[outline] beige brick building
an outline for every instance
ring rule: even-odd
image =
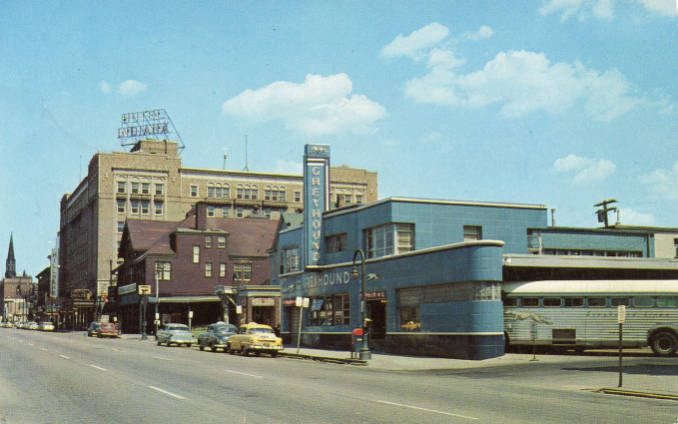
[[[118,265],[117,250],[126,218],[172,221],[180,221],[197,201],[207,201],[209,216],[238,218],[256,214],[265,214],[272,219],[278,219],[281,213],[301,212],[303,208],[302,176],[241,171],[188,168],[183,167],[177,143],[169,141],[143,140],[136,143],[130,152],[97,153],[91,159],[87,175],[73,192],[62,197],[60,219],[60,297],[69,297],[73,289],[89,289],[93,296],[91,308],[97,300],[93,297],[105,293],[112,280],[110,271]],[[356,203],[364,203],[377,200],[377,173],[341,166],[331,168],[331,199],[335,207]],[[87,320],[85,312],[80,319]]]

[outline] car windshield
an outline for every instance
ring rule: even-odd
[[[271,334],[272,332],[272,330],[268,328],[254,328],[250,329],[250,331],[251,334]]]
[[[232,333],[236,332],[236,327],[232,325],[224,325],[215,328],[214,331],[218,333]]]
[[[188,331],[188,327],[185,325],[172,325],[174,326],[169,326],[168,325],[167,330],[176,331]]]

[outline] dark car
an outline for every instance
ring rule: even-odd
[[[105,337],[120,338],[120,333],[117,327],[113,323],[105,322],[101,322],[95,321],[90,324],[86,334],[90,337],[97,337],[101,338]]]
[[[200,350],[204,350],[205,347],[209,347],[212,352],[216,352],[220,347],[224,352],[228,352],[227,338],[236,333],[237,329],[234,325],[221,322],[217,322],[209,325],[206,331],[198,335],[198,343]]]

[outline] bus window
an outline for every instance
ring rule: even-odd
[[[584,305],[584,298],[582,297],[565,297],[565,306],[568,307],[583,307]]]
[[[588,306],[591,307],[605,307],[607,302],[605,297],[589,297],[588,300]]]
[[[513,307],[517,306],[517,298],[504,298],[503,302],[504,306],[508,306]]]
[[[653,307],[654,305],[654,297],[650,296],[637,296],[633,297],[633,303],[635,307]]]
[[[539,298],[537,297],[525,297],[521,299],[522,306],[525,307],[538,307],[539,305]]]
[[[546,307],[560,307],[561,305],[561,298],[559,297],[544,297],[543,300],[543,306]]]
[[[674,307],[678,306],[678,297],[676,296],[658,296],[657,299],[657,307]]]
[[[612,297],[611,300],[611,306],[616,306],[623,305],[628,306],[630,302],[628,297]]]

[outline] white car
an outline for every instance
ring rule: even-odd
[[[39,325],[39,329],[42,331],[54,331],[55,329],[55,327],[53,323],[48,321],[46,322],[41,322]]]
[[[163,328],[157,332],[157,345],[164,343],[169,347],[172,343],[178,346],[184,345],[190,347],[195,342],[195,338],[189,330],[188,326],[184,324],[174,323],[167,323]]]

